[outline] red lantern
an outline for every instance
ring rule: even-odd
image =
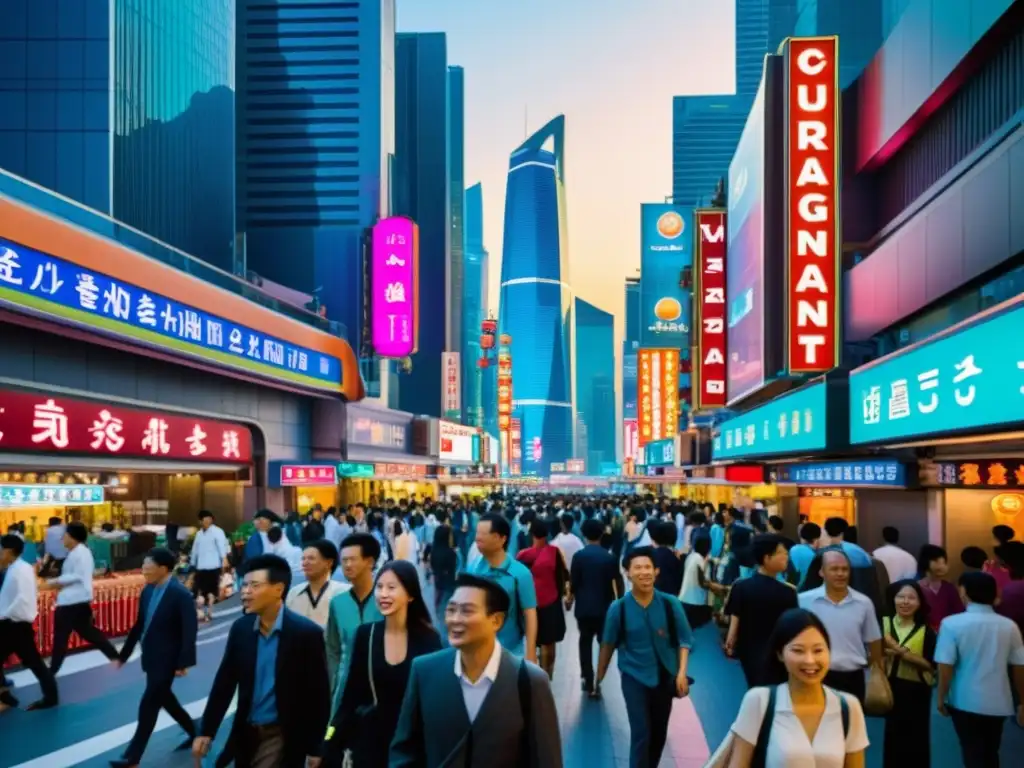
[[[497,330],[497,321],[489,318],[482,321],[481,328],[483,333],[491,335],[495,334]]]
[[[488,368],[490,363],[489,359],[485,357],[480,357],[477,362],[479,368],[484,369]]]
[[[480,344],[481,348],[485,350],[489,350],[494,348],[495,340],[493,335],[485,334],[480,336]]]

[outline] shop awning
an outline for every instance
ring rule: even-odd
[[[249,464],[169,461],[134,459],[118,459],[114,457],[82,457],[11,453],[0,455],[0,468],[4,469],[42,472],[53,471],[133,472],[160,474],[178,473],[183,474],[241,472],[249,470]]]

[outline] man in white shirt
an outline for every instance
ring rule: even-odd
[[[270,548],[264,554],[273,554],[282,558],[288,563],[292,573],[292,584],[298,584],[305,581],[305,576],[302,569],[302,550],[297,547],[290,542],[281,527],[275,526],[267,533]]]
[[[12,535],[0,537],[0,566],[5,570],[3,584],[0,588],[0,663],[13,654],[34,674],[41,687],[43,698],[29,706],[29,710],[48,709],[58,704],[58,691],[54,677],[46,666],[36,646],[33,624],[37,616],[37,586],[34,568],[21,558],[26,543],[20,537]],[[0,712],[18,705],[17,699],[7,690],[0,693]]]
[[[341,542],[345,535],[344,528],[338,518],[338,511],[332,506],[327,511],[324,521],[324,538],[335,546],[336,549],[340,547]]]
[[[88,537],[88,530],[84,524],[76,521],[68,524],[63,542],[68,550],[61,575],[47,582],[50,587],[59,590],[54,617],[54,645],[50,666],[51,673],[56,676],[65,659],[71,634],[76,631],[80,637],[113,661],[118,659],[118,652],[106,637],[94,624],[91,605],[93,598],[93,577],[95,566],[93,555],[85,543]]]
[[[872,557],[882,562],[886,569],[891,584],[901,580],[917,578],[918,565],[915,557],[899,546],[899,530],[891,526],[885,526],[882,531],[882,536],[885,544],[872,553]]]
[[[214,524],[214,513],[204,510],[199,513],[200,527],[193,539],[190,557],[190,564],[196,570],[193,582],[193,592],[198,610],[204,612],[204,621],[212,620],[212,606],[216,602],[220,589],[220,575],[228,566],[229,544],[224,531]]]
[[[571,568],[573,556],[585,546],[578,536],[572,533],[575,521],[572,514],[566,513],[559,518],[560,528],[560,533],[554,537],[552,543],[560,549],[565,560],[567,568]]]

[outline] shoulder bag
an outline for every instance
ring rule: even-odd
[[[670,598],[655,592],[655,599],[661,601],[664,609],[667,630],[670,646],[678,652],[679,645],[677,628]],[[626,639],[626,620],[625,615],[626,607],[625,598],[621,598],[619,609],[619,632],[616,646],[621,645]],[[659,684],[671,689],[674,697],[679,698],[676,692],[675,678],[668,674],[659,663]],[[688,676],[688,684],[693,685],[694,679]]]

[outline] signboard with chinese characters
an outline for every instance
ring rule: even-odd
[[[0,488],[0,509],[35,507],[59,507],[90,506],[103,504],[105,500],[104,487],[97,485],[18,484],[2,484]]]
[[[907,470],[905,465],[895,460],[883,459],[864,459],[866,460],[823,462],[785,465],[777,469],[777,482],[805,485],[833,485],[850,487],[861,486],[904,488],[907,483]]]
[[[409,447],[409,436],[412,416],[404,413],[375,408],[346,404],[347,442],[349,446],[361,446],[386,449],[390,452],[406,452]]]
[[[568,459],[565,463],[565,471],[571,474],[585,474],[585,459]]]
[[[647,466],[661,467],[674,465],[676,460],[676,451],[675,438],[670,438],[651,442],[645,446],[645,462]]]
[[[855,444],[902,441],[926,436],[989,428],[1024,422],[1024,346],[1017,342],[1024,337],[1024,298],[976,317],[969,325],[955,328],[920,344],[864,366],[850,373],[850,439]]]
[[[566,463],[560,462],[552,462],[550,466],[550,471],[553,473],[564,473],[566,470]]]
[[[270,472],[276,474],[279,487],[327,487],[336,485],[338,480],[337,469],[336,465],[300,465],[271,462]]]
[[[946,487],[987,488],[1024,490],[1024,459],[995,459],[954,462],[936,462],[935,467],[935,477],[937,484]]]
[[[401,358],[414,354],[418,344],[418,312],[419,306],[418,287],[419,227],[410,219],[396,216],[380,220],[373,228],[372,245],[371,290],[372,294],[371,309],[372,342],[375,352],[382,357]]]
[[[442,412],[447,419],[458,420],[461,415],[461,377],[460,356],[459,352],[442,352]]]
[[[641,447],[650,442],[674,436],[678,430],[679,410],[678,387],[679,350],[664,348],[641,348],[638,352],[638,426],[639,430],[638,441]]]
[[[791,374],[824,373],[839,365],[841,358],[841,245],[839,209],[840,138],[839,103],[840,97],[838,36],[809,38],[792,38],[787,42],[784,128],[786,135],[785,151],[786,195],[785,208],[788,297],[786,336],[788,369]]]
[[[127,457],[239,464],[248,463],[252,458],[252,440],[249,428],[245,425],[158,411],[152,411],[43,393],[8,390],[0,390],[0,452],[62,453],[114,457]]]
[[[623,447],[624,459],[629,460],[635,460],[639,454],[640,450],[639,441],[639,427],[637,419],[624,419],[623,424]]]
[[[374,464],[350,462],[342,462],[337,465],[337,473],[340,478],[350,478],[354,479],[361,478],[372,478],[375,474]]]
[[[508,463],[510,476],[520,476],[522,473],[522,430],[521,421],[518,417],[510,419],[509,440],[509,455],[510,459]]]
[[[828,445],[827,412],[828,400],[826,382],[819,382],[791,393],[722,422],[716,429],[712,445],[712,457],[713,461],[825,450]]]
[[[444,420],[439,420],[439,458],[443,461],[474,462],[474,439],[478,433],[476,428],[462,425]]]
[[[319,389],[337,390],[342,382],[342,364],[340,359],[278,338],[127,283],[116,281],[101,273],[89,271],[61,259],[0,239],[0,304],[9,304],[110,336],[128,338],[151,346],[259,375]]]
[[[697,247],[694,294],[696,298],[695,316],[696,326],[693,372],[694,378],[694,409],[704,410],[724,407],[727,403],[727,345],[726,246],[725,213],[722,209],[696,210],[697,231],[695,235]]]

